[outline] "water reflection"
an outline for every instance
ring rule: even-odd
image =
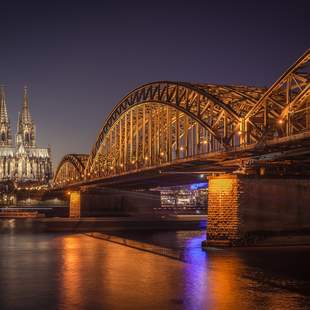
[[[187,304],[190,309],[198,308],[203,309],[205,305],[217,309],[308,309],[310,304],[310,292],[309,288],[310,282],[309,271],[307,267],[310,256],[310,247],[301,248],[291,247],[286,248],[244,249],[219,249],[211,248],[206,252],[202,251],[200,245],[205,236],[199,235],[186,241],[185,246],[185,251],[188,263],[185,268],[186,280],[184,281]],[[304,277],[300,277],[300,270],[303,270]],[[286,269],[278,267],[286,264]],[[293,263],[292,270],[287,268]]]
[[[293,248],[229,250],[210,249],[206,252],[202,251],[200,244],[204,237],[204,232],[194,232],[160,233],[160,237],[153,234],[152,238],[159,244],[161,239],[165,245],[171,244],[183,250],[187,263],[81,235],[46,234],[29,232],[17,233],[4,227],[0,235],[0,309],[155,309],[306,309],[310,307],[309,288],[309,269],[310,249],[306,247],[302,248]],[[143,233],[144,240],[148,239],[147,234]]]
[[[211,249],[206,252],[201,249],[201,243],[205,238],[204,234],[188,239],[185,244],[185,255],[186,259],[189,263],[185,265],[185,270],[184,270],[186,277],[184,284],[184,295],[186,299],[188,308],[193,309],[197,308],[203,309],[205,305],[209,305],[209,307],[219,309],[230,309],[238,305],[243,294],[241,290],[241,283],[238,278],[240,274],[242,266],[242,263],[239,257],[234,257],[231,259],[227,259],[224,254],[224,251],[219,249]]]
[[[73,236],[67,236],[62,239],[62,250],[63,252],[61,256],[62,257],[61,268],[62,268],[61,273],[60,301],[60,305],[63,307],[70,305],[74,306],[82,304],[82,299],[83,293],[81,290],[82,280],[82,276],[80,268],[82,266],[81,257],[82,254],[80,250],[82,248],[78,245],[79,239]]]
[[[183,235],[181,237],[184,242],[184,256],[185,260],[190,263],[185,264],[184,272],[185,276],[184,287],[184,297],[186,306],[191,309],[203,309],[206,301],[205,291],[208,286],[208,260],[208,256],[207,252],[201,250],[201,243],[204,239],[204,235],[193,236],[186,240]],[[211,306],[210,301],[207,305]]]
[[[0,231],[3,232],[14,232],[16,227],[16,220],[14,219],[9,219],[5,220],[0,220]]]
[[[62,242],[63,248],[62,279],[60,291],[61,296],[60,300],[60,304],[63,309],[71,309],[72,305],[80,309],[115,308],[117,305],[119,309],[142,309],[152,305],[156,308],[161,309],[168,305],[174,306],[174,302],[180,300],[182,279],[182,265],[177,261],[168,259],[148,253],[139,251],[129,248],[80,235],[64,237]],[[179,272],[175,273],[170,270],[179,269]]]

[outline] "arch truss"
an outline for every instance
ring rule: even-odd
[[[60,163],[56,172],[53,180],[53,184],[59,186],[80,181],[84,178],[84,175],[85,165],[89,156],[87,155],[89,154],[67,154],[67,155],[63,157]]]
[[[119,102],[104,124],[90,155],[86,167],[86,177],[99,177],[167,163],[205,153],[222,151],[238,145],[242,142],[238,133],[240,120],[245,114],[257,101],[263,94],[265,90],[253,87],[236,86],[232,87],[203,84],[194,84],[164,81],[144,85],[134,90]]]

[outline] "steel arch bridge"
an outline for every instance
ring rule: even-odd
[[[164,167],[170,164],[192,160],[211,154],[223,154],[240,150],[253,149],[275,142],[310,133],[310,49],[296,61],[269,89],[245,86],[234,86],[164,81],[155,82],[143,85],[133,90],[118,103],[105,121],[93,146],[89,155],[66,155],[59,165],[54,178],[54,186],[56,187],[119,176],[149,169],[153,167]]]

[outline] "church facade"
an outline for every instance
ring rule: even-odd
[[[17,126],[15,138],[15,144],[13,144],[10,123],[7,111],[6,100],[4,89],[1,86],[0,93],[0,181],[6,181],[11,180],[17,182],[25,182],[29,181],[46,183],[51,179],[52,173],[51,152],[50,148],[38,148],[36,142],[36,127],[33,121],[30,113],[28,92],[26,86],[24,89],[24,93],[22,107],[21,111],[18,116]]]

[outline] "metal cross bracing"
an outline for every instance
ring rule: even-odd
[[[302,133],[310,130],[310,49],[268,89],[245,86],[235,86],[204,84],[195,84],[180,82],[163,81],[146,84],[135,89],[126,96],[117,104],[104,123],[85,165],[84,171],[77,169],[76,175],[67,175],[62,165],[69,165],[71,159],[63,160],[59,167],[54,179],[55,184],[65,179],[70,182],[107,177],[154,167],[158,167],[184,159],[193,159],[204,154],[232,152],[237,148],[254,148],[267,142]],[[60,173],[64,174],[58,177]]]

